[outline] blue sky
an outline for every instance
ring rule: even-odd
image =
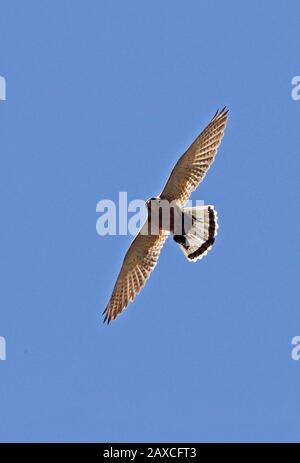
[[[0,362],[0,441],[98,441],[102,442],[159,441],[299,441],[299,397],[300,363],[291,359],[291,339],[300,334],[299,283],[299,188],[300,102],[291,99],[291,77],[300,74],[299,47],[299,2],[177,1],[29,1],[21,2],[1,1],[0,34],[0,73],[7,81],[7,101],[0,101],[1,141],[1,256],[0,335],[7,339],[7,360]],[[189,263],[171,239],[164,248],[158,265],[139,297],[119,319],[108,327],[102,324],[100,315],[105,307],[131,236],[99,237],[96,233],[96,203],[102,199],[117,199],[119,191],[128,191],[128,199],[146,199],[159,193],[174,163],[219,107],[230,107],[230,119],[216,161],[192,199],[216,205],[220,226],[216,244],[207,257],[196,264]]]

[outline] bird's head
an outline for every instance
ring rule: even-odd
[[[152,207],[159,204],[160,202],[160,198],[158,197],[153,197],[149,199],[145,203],[148,210]]]

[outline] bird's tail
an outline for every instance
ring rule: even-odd
[[[217,221],[217,214],[213,206],[200,205],[202,206],[183,208],[183,213],[190,215],[189,220],[191,223],[190,227],[181,235],[174,235],[174,239],[178,244],[180,248],[188,260],[195,262],[205,256],[212,246],[214,244],[217,233],[218,226]]]

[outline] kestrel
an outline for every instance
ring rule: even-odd
[[[224,134],[228,115],[228,111],[225,106],[221,111],[217,111],[211,121],[180,158],[173,169],[168,180],[159,196],[149,199],[146,203],[148,214],[146,221],[140,231],[132,242],[126,254],[109,302],[103,313],[104,321],[108,323],[116,318],[136,296],[144,285],[150,274],[156,265],[162,248],[167,238],[171,234],[189,261],[197,261],[207,254],[214,243],[217,230],[217,215],[213,206],[200,206],[188,208],[183,206],[192,193],[203,179],[214,159]],[[163,218],[163,206],[169,205],[169,212],[167,218]]]

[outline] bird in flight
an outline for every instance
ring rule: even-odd
[[[129,302],[133,301],[145,283],[157,262],[162,248],[168,236],[172,234],[174,240],[179,246],[188,260],[194,262],[206,255],[214,243],[217,230],[217,215],[213,206],[183,207],[191,194],[203,179],[214,159],[224,134],[228,115],[228,111],[225,106],[222,110],[218,110],[207,126],[180,158],[173,169],[168,180],[159,196],[149,199],[146,203],[148,214],[146,221],[137,235],[132,242],[126,254],[109,302],[103,313],[104,321],[108,323],[113,320],[128,306]],[[164,214],[165,206],[169,206],[168,214]]]

